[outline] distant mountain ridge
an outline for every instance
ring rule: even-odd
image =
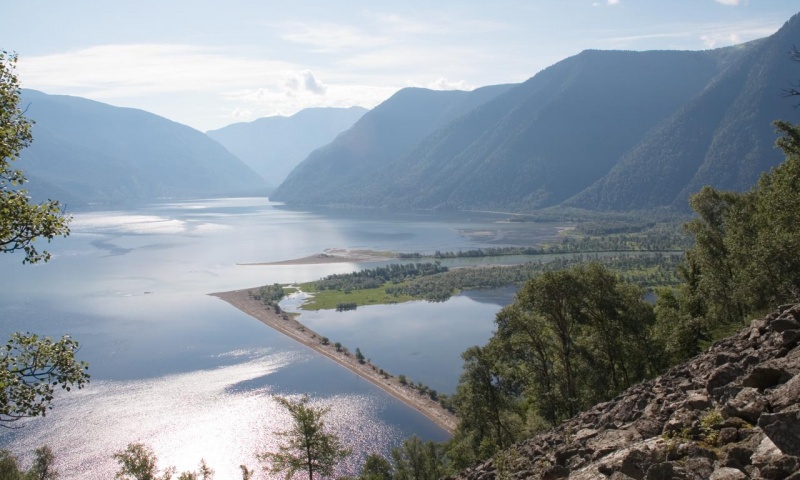
[[[800,16],[795,15],[775,35],[745,44],[708,51],[609,51],[587,50],[547,68],[525,82],[499,91],[486,87],[492,94],[446,118],[437,116],[447,98],[469,92],[440,92],[404,89],[366,115],[351,130],[309,156],[272,195],[274,199],[296,204],[354,205],[399,208],[483,208],[525,211],[559,205],[605,210],[627,210],[663,207],[685,209],[688,196],[706,184],[722,189],[743,190],[754,184],[760,173],[781,162],[783,156],[772,148],[776,137],[771,121],[792,116],[795,111],[781,93],[790,81],[800,77],[800,70],[787,54],[800,35]]]
[[[35,121],[32,144],[22,152],[17,166],[25,171],[30,183],[25,185],[34,198],[55,198],[67,203],[109,203],[138,202],[160,198],[190,198],[241,195],[265,195],[266,186],[263,180],[221,145],[197,130],[141,110],[122,108],[78,97],[49,95],[38,91],[23,89],[20,103],[28,108],[25,115]]]
[[[329,143],[340,133],[348,129],[369,110],[361,107],[347,108],[310,108],[302,110],[289,117],[279,116],[264,117],[250,122],[235,123],[219,129],[206,132],[206,134],[224,146],[251,168],[262,176],[268,184],[277,187],[286,177],[292,169],[309,155],[312,151]]]
[[[460,116],[511,88],[510,84],[479,88],[471,92],[457,91],[435,91],[418,88],[409,88],[401,90],[381,104],[365,114],[359,121],[329,144],[315,151],[291,172],[289,176],[273,194],[271,198],[300,203],[327,203],[330,193],[336,192],[345,197],[356,192],[364,182],[373,180],[372,175],[416,145],[428,135]]]

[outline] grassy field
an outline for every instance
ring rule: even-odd
[[[358,290],[347,292],[339,290],[329,290],[315,291],[313,282],[300,285],[299,288],[305,292],[313,294],[313,298],[306,302],[301,308],[304,310],[312,310],[335,309],[338,304],[347,303],[354,303],[360,306],[384,304],[401,303],[418,299],[411,296],[395,296],[386,293],[386,287],[390,285],[389,283],[378,288]]]

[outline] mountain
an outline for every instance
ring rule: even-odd
[[[21,102],[27,109],[25,116],[34,121],[32,145],[22,151],[18,165],[25,171],[30,183],[26,185],[34,198],[56,198],[65,203],[118,203],[168,197],[198,197],[266,194],[266,185],[261,178],[221,145],[204,134],[189,127],[141,110],[117,107],[77,97],[50,95],[34,90],[22,90]]]
[[[261,118],[251,122],[233,124],[220,129],[206,132],[208,136],[217,141],[263,177],[268,183],[274,187],[280,184],[294,167],[309,155],[312,151],[329,143],[340,133],[348,129],[368,111],[358,106],[349,108],[311,108],[302,110],[290,117],[276,116]]]
[[[783,305],[779,310],[753,322],[734,336],[715,343],[704,353],[654,379],[634,386],[611,401],[601,403],[558,426],[519,443],[488,461],[450,478],[469,480],[493,480],[498,478],[561,479],[583,480],[604,479],[795,479],[800,478],[800,318],[800,305]]]
[[[367,113],[347,131],[337,137],[333,142],[313,152],[299,165],[290,174],[270,198],[291,203],[342,203],[337,195],[347,195],[360,188],[361,184],[372,180],[372,175],[416,145],[428,135],[460,116],[511,88],[509,84],[476,89],[472,92],[456,91],[436,91],[418,88],[408,88],[401,90],[381,104]]]
[[[800,76],[800,71],[787,55],[800,33],[800,16],[796,15],[780,30],[770,37],[712,53],[726,55],[721,60],[722,71],[690,102],[664,120],[623,157],[611,172],[568,203],[578,206],[595,206],[606,209],[648,208],[655,206],[685,206],[688,196],[708,184],[720,189],[743,191],[754,184],[759,175],[782,161],[783,155],[774,148],[776,137],[772,121],[782,117],[792,119],[796,114],[792,109],[793,103],[782,96],[782,92],[792,80]]]
[[[795,16],[771,37],[732,47],[703,51],[585,51],[545,69],[527,81],[467,106],[448,118],[434,116],[448,95],[463,95],[467,92],[401,91],[366,115],[346,134],[311,155],[294,170],[272,197],[290,203],[419,208],[497,209],[523,211],[560,205],[606,210],[626,210],[658,207],[687,208],[687,197],[707,183],[718,188],[742,190],[752,185],[760,173],[781,162],[783,156],[772,147],[776,139],[771,121],[795,114],[791,104],[780,92],[800,75],[787,53],[800,33],[800,16]]]

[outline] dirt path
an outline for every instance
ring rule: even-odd
[[[401,384],[395,376],[387,377],[380,374],[380,368],[368,363],[360,364],[351,353],[337,352],[333,345],[322,345],[320,341],[322,336],[309,329],[289,315],[275,312],[273,308],[267,307],[259,300],[252,298],[251,293],[258,293],[258,288],[209,294],[227,302],[233,306],[302,344],[329,358],[374,384],[404,403],[420,412],[442,428],[452,434],[458,422],[457,417],[443,408],[436,402],[412,388]]]

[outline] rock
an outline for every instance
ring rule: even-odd
[[[739,366],[735,364],[725,364],[714,370],[706,381],[706,389],[708,393],[713,395],[715,389],[719,388],[731,383],[744,373],[743,369]]]
[[[794,329],[792,330],[786,330],[781,333],[781,345],[788,348],[791,348],[797,345],[800,340],[800,330]]]
[[[751,464],[751,457],[753,454],[753,450],[740,446],[734,446],[725,452],[723,460],[721,461],[721,465],[727,467],[735,468],[743,471],[745,467]]]
[[[661,462],[663,463],[652,464],[648,469],[644,480],[673,480],[675,477],[675,469],[672,463],[668,462]]]
[[[766,411],[768,407],[768,400],[754,388],[743,388],[735,398],[727,402],[722,410],[724,415],[742,418],[751,423],[756,423],[762,412]]]
[[[743,480],[747,478],[747,475],[743,472],[734,468],[724,467],[718,469],[713,472],[709,478],[709,480]]]
[[[707,395],[700,391],[693,391],[689,393],[685,404],[695,410],[705,410],[711,408],[711,403]]]
[[[770,480],[783,480],[800,470],[800,459],[797,457],[784,456],[775,462],[762,466],[759,470],[761,477]]]
[[[693,473],[696,477],[705,479],[710,477],[714,469],[712,460],[706,457],[692,457],[688,458],[684,461],[683,466],[687,472]]]
[[[778,333],[783,332],[787,330],[796,330],[800,329],[800,323],[794,317],[784,314],[770,322],[770,327],[773,331]]]
[[[717,440],[718,445],[726,445],[732,443],[736,441],[738,437],[738,429],[730,427],[720,428],[718,435]]]
[[[751,456],[751,463],[758,468],[777,461],[784,455],[772,441],[769,437],[765,437]]]
[[[787,372],[779,368],[767,366],[759,366],[754,368],[751,372],[744,377],[742,381],[742,386],[746,387],[750,387],[758,389],[763,389],[772,387],[786,380]]]
[[[555,465],[545,470],[541,476],[542,480],[555,480],[569,477],[570,472],[569,469],[563,466]]]
[[[796,345],[800,321],[800,305],[792,305],[756,321],[728,339],[717,342],[702,354],[654,379],[635,386],[613,399],[600,404],[554,428],[514,446],[523,461],[512,463],[501,473],[511,479],[539,478],[582,480],[610,479],[623,480],[689,480],[702,479],[731,480],[751,478],[800,480],[800,349]],[[501,475],[492,462],[488,461],[453,478],[468,480],[497,480]],[[708,414],[718,410],[723,416],[712,419]]]
[[[783,385],[768,394],[768,400],[774,412],[779,412],[794,404],[796,404],[800,398],[800,375],[796,375]]]
[[[632,478],[638,480],[643,480],[649,468],[649,465],[651,461],[650,456],[646,453],[638,450],[634,450],[629,452],[627,456],[623,460],[619,468],[619,471]]]
[[[583,442],[589,439],[594,437],[598,434],[598,430],[589,428],[584,428],[579,430],[578,430],[574,436],[573,441],[578,442]]]
[[[775,414],[763,413],[759,419],[758,425],[777,448],[786,455],[796,456],[800,456],[800,412],[780,412]]]

